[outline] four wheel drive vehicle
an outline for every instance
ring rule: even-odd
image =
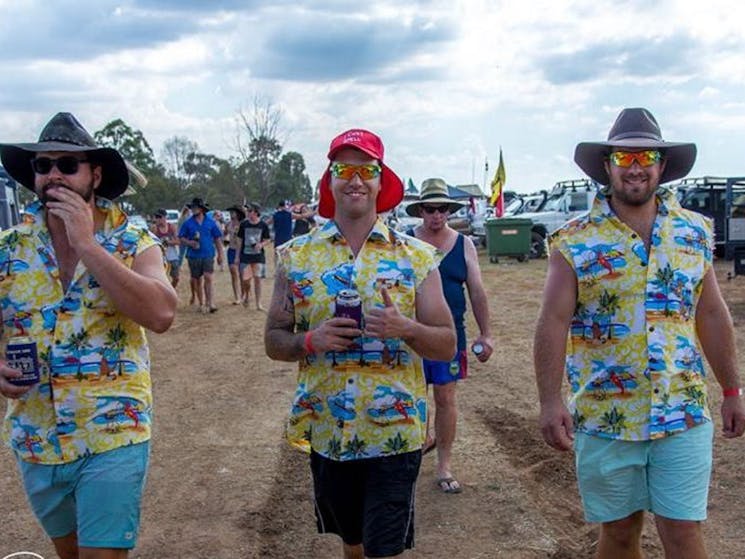
[[[715,255],[720,256],[724,255],[725,237],[726,199],[726,178],[705,176],[698,178],[688,178],[670,186],[672,190],[678,189],[681,207],[698,212],[713,219],[715,238]],[[745,196],[745,185],[735,184],[733,188],[733,199],[737,200],[740,196]]]
[[[531,230],[531,258],[537,258],[542,257],[546,254],[547,238],[555,231],[566,222],[587,212],[590,208],[598,188],[596,182],[586,179],[573,180],[558,182],[551,191],[541,211],[528,213],[519,213],[518,217],[531,219],[533,223]]]
[[[171,224],[176,225],[178,222],[180,216],[180,212],[178,210],[172,209],[166,209],[166,221]]]
[[[548,198],[548,192],[544,190],[540,191],[541,192],[519,196],[520,203],[514,202],[515,206],[510,205],[509,207],[505,208],[505,216],[512,215],[516,216],[526,213],[541,212]]]

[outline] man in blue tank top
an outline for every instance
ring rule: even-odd
[[[452,229],[448,224],[448,216],[467,204],[449,198],[447,185],[443,179],[433,178],[423,182],[419,199],[405,208],[409,215],[423,218],[423,223],[412,230],[414,236],[436,247],[444,256],[439,266],[445,298],[453,315],[457,336],[457,352],[451,361],[432,361],[424,359],[424,369],[428,384],[432,384],[435,402],[435,437],[429,441],[425,451],[436,448],[438,456],[437,485],[444,493],[460,493],[461,487],[451,470],[452,448],[455,436],[457,417],[455,390],[457,380],[467,378],[467,355],[464,316],[466,309],[465,284],[467,288],[472,310],[480,331],[472,346],[475,356],[483,363],[492,355],[494,341],[491,336],[488,303],[481,276],[476,249],[471,239]]]

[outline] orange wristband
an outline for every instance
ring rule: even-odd
[[[738,396],[736,397],[742,396],[743,392],[741,388],[737,387],[733,388],[727,388],[723,389],[723,397],[733,397]]]
[[[311,338],[312,336],[312,332],[308,330],[305,334],[304,339],[304,347],[306,354],[314,354],[315,352],[314,348],[313,347]]]

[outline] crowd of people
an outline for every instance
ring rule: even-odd
[[[285,430],[289,444],[309,454],[317,529],[341,537],[343,558],[397,557],[414,545],[414,492],[424,454],[437,450],[437,487],[448,496],[464,490],[453,472],[452,448],[456,429],[456,383],[467,377],[469,353],[483,363],[493,355],[495,340],[474,243],[449,227],[447,217],[462,205],[449,197],[443,178],[425,179],[419,199],[406,208],[423,222],[407,233],[390,229],[380,215],[395,208],[403,198],[403,182],[385,162],[383,141],[367,129],[350,129],[332,139],[319,185],[318,216],[329,221],[313,228],[313,210],[280,204],[267,224],[255,204],[234,205],[225,224],[201,197],[192,199],[176,227],[158,210],[152,232],[131,225],[115,200],[127,189],[127,167],[117,150],[99,147],[72,114],[60,112],[46,125],[36,143],[0,145],[0,158],[9,175],[38,196],[21,225],[0,235],[0,264],[9,271],[0,283],[3,337],[24,358],[0,362],[0,391],[9,403],[3,432],[15,456],[30,506],[62,559],[123,559],[136,544],[141,496],[148,466],[152,403],[146,330],[166,332],[176,313],[179,272],[184,257],[189,267],[191,302],[205,313],[216,312],[212,273],[227,258],[235,304],[261,306],[261,280],[269,246],[275,247],[274,285],[265,325],[265,348],[269,358],[298,363],[297,385]],[[641,532],[646,510],[653,514],[667,558],[706,558],[701,526],[706,516],[712,457],[713,419],[708,403],[703,357],[707,359],[722,391],[723,437],[742,437],[745,419],[731,317],[719,291],[712,264],[713,233],[710,221],[685,209],[660,185],[687,175],[696,159],[695,144],[666,142],[652,113],[637,108],[622,110],[605,141],[579,143],[574,160],[588,176],[604,186],[588,214],[568,223],[552,237],[544,301],[536,330],[534,359],[543,438],[554,449],[575,452],[579,491],[587,520],[601,524],[597,558],[641,558]],[[467,295],[479,332],[468,345],[464,323]],[[429,412],[427,385],[433,385],[434,414]],[[571,390],[568,402],[561,396],[564,376]]]
[[[257,310],[265,311],[261,303],[261,280],[266,278],[267,246],[279,247],[293,237],[308,233],[314,225],[314,211],[305,203],[291,205],[282,199],[273,214],[267,218],[262,218],[260,205],[253,203],[232,206],[223,211],[212,210],[207,202],[196,196],[191,202],[185,205],[176,224],[167,222],[167,211],[159,208],[153,215],[151,230],[163,245],[171,283],[175,289],[179,282],[181,266],[186,259],[190,277],[190,306],[195,306],[204,314],[217,312],[218,308],[214,299],[213,276],[216,264],[222,272],[226,261],[230,272],[233,297],[232,304],[249,306],[253,284],[254,305]]]

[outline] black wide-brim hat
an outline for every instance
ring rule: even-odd
[[[236,213],[241,221],[245,219],[246,215],[244,209],[235,205],[225,209],[227,210],[224,211],[232,212],[231,211]]]
[[[31,166],[31,160],[40,152],[64,152],[87,153],[102,169],[101,185],[95,190],[96,195],[112,200],[124,193],[129,184],[129,175],[125,161],[118,151],[112,148],[97,146],[93,138],[71,113],[60,112],[55,115],[42,130],[38,143],[0,144],[0,160],[7,173],[15,180],[34,192],[34,172]]]
[[[574,160],[578,165],[590,178],[603,185],[608,185],[609,177],[604,164],[613,148],[642,149],[654,149],[662,151],[665,167],[660,178],[660,185],[686,176],[694,165],[696,159],[697,149],[695,143],[685,143],[667,142],[662,139],[660,128],[655,118],[646,108],[626,108],[621,111],[611,129],[606,142],[583,142],[578,144],[575,150]]]

